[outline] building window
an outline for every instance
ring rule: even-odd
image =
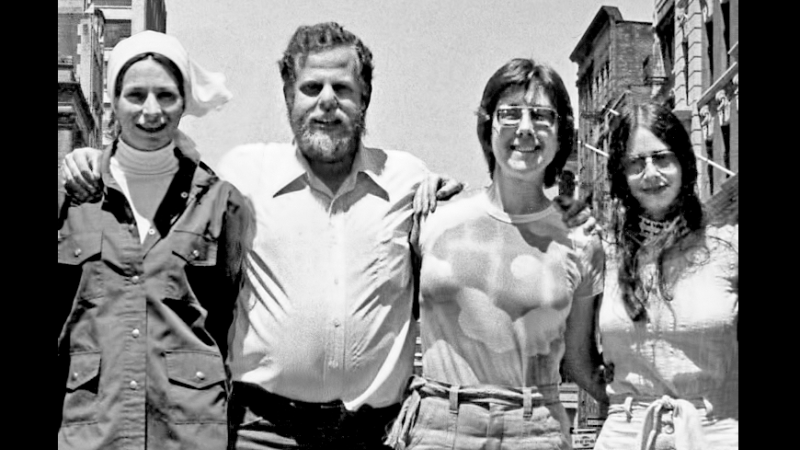
[[[723,22],[724,51],[727,56],[727,66],[730,67],[730,56],[728,53],[731,47],[731,43],[730,42],[731,38],[730,11],[730,0],[721,4],[721,10]]]
[[[132,0],[95,0],[94,2],[95,6],[109,6],[128,7],[132,7]]]
[[[714,67],[714,23],[712,19],[705,23],[706,36],[705,40],[706,44],[708,67],[709,85],[711,84],[710,80],[715,76]]]
[[[708,178],[708,189],[709,197],[714,195],[714,170],[717,170],[710,164],[706,163],[706,171]],[[707,140],[706,143],[706,156],[709,161],[714,161],[714,157],[713,140]],[[709,126],[713,126],[713,124],[709,124]]]
[[[659,23],[656,31],[660,46],[661,55],[662,57],[665,75],[668,77],[672,74],[672,70],[674,61],[674,48],[675,26],[675,20],[674,7],[672,7],[662,21]]]
[[[112,48],[121,40],[131,36],[131,22],[127,20],[120,21],[107,21],[105,27],[104,46],[107,48]]]
[[[726,168],[729,169],[731,168],[731,155],[730,132],[730,124],[726,124],[721,126],[721,131],[723,139],[723,143],[724,147],[723,152],[723,163]],[[729,177],[726,173],[726,179]]]
[[[689,60],[690,62],[689,54],[689,50],[688,39],[685,34],[681,43],[683,55],[683,59],[684,63],[683,66],[684,86],[686,93],[686,100],[688,104],[689,100],[689,85],[690,87],[689,78]]]

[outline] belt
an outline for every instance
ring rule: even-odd
[[[634,400],[638,402],[649,403],[646,409],[641,430],[637,434],[637,447],[643,450],[650,450],[664,446],[663,440],[671,440],[670,447],[679,450],[706,450],[702,428],[701,417],[698,408],[705,409],[705,415],[709,416],[713,410],[713,405],[705,398],[678,399],[665,395],[661,397],[639,397],[627,396],[622,405],[616,404],[609,407],[609,414],[624,412],[629,422],[632,418],[632,404]],[[663,412],[672,412],[670,420],[662,421]],[[661,439],[662,443],[657,445],[657,441]]]
[[[399,404],[381,408],[375,408],[368,405],[364,405],[356,411],[347,410],[342,400],[318,403],[295,400],[272,393],[255,384],[242,382],[234,381],[231,398],[232,408],[246,407],[257,415],[276,422],[291,423],[301,420],[305,423],[314,423],[318,425],[338,426],[348,419],[361,419],[373,422],[390,421],[395,417],[400,408]]]
[[[410,428],[415,421],[422,398],[433,396],[448,399],[451,414],[458,415],[458,404],[467,403],[487,406],[493,403],[499,403],[518,406],[523,408],[523,417],[530,418],[532,414],[533,405],[544,405],[560,403],[558,384],[512,388],[492,385],[462,386],[444,383],[418,376],[413,376],[408,389],[410,393],[403,405],[398,417],[384,442],[387,446],[398,449],[404,449],[408,442]]]
[[[451,409],[457,411],[459,404],[464,403],[479,404],[502,403],[524,407],[525,412],[529,414],[533,404],[541,405],[558,403],[560,401],[558,385],[554,384],[513,388],[491,385],[463,386],[449,384],[419,377],[411,381],[410,390],[419,390],[422,397],[433,396],[449,399]]]

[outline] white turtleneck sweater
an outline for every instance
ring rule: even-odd
[[[161,149],[150,151],[143,151],[135,149],[120,139],[115,153],[110,159],[110,172],[119,185],[130,204],[134,215],[139,233],[140,241],[143,243],[152,224],[152,220],[168,189],[171,182],[179,168],[179,162],[174,152],[175,144],[171,142]]]

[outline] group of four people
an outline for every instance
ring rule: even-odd
[[[543,189],[554,185],[574,145],[574,116],[564,82],[553,69],[529,59],[511,59],[488,80],[478,111],[477,132],[492,181],[486,188],[438,205],[461,190],[460,183],[430,173],[419,159],[403,152],[366,147],[361,141],[372,90],[373,55],[360,39],[334,22],[298,27],[279,64],[294,142],[244,145],[228,152],[219,165],[220,178],[201,161],[192,141],[177,129],[182,114],[201,115],[231,99],[222,76],[197,66],[175,38],[148,30],[118,43],[109,59],[108,86],[120,134],[106,150],[79,149],[68,155],[60,173],[66,189],[59,190],[59,279],[65,298],[59,301],[59,449],[167,448],[240,449],[328,448],[507,449],[570,449],[569,419],[558,395],[561,369],[600,402],[610,402],[609,415],[595,448],[738,448],[737,227],[707,225],[696,191],[697,165],[688,135],[672,113],[656,104],[631,105],[613,134],[609,164],[611,194],[619,203],[607,238],[588,232],[549,200]],[[418,317],[423,349],[421,376],[411,376]]]

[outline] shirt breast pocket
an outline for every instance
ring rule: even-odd
[[[92,231],[90,232],[81,232],[63,236],[59,232],[58,251],[58,281],[60,288],[74,292],[77,298],[87,300],[103,296],[103,285],[102,266],[99,262],[101,257],[103,236],[101,231]]]

